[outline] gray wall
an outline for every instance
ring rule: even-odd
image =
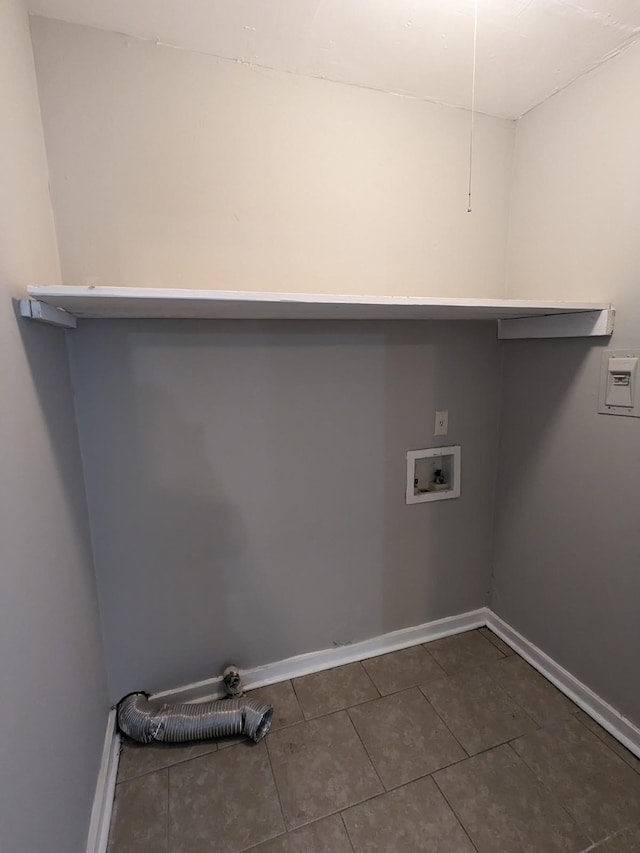
[[[77,853],[84,850],[107,718],[108,708],[85,500],[64,336],[58,329],[31,326],[15,317],[11,297],[23,294],[25,285],[35,280],[57,282],[59,273],[27,17],[19,2],[0,0],[0,315],[0,482],[0,688],[0,851],[6,853]]]
[[[640,419],[597,415],[601,344],[585,341],[509,343],[505,356],[493,609],[624,714],[640,725],[640,680],[637,675],[640,640]],[[637,98],[640,69],[640,44],[635,46],[526,115],[518,124],[514,170],[509,281],[510,296],[610,298],[617,307],[616,329],[610,346],[640,348],[640,170],[636,161],[640,144],[640,113]]]
[[[489,587],[500,355],[493,324],[168,322],[146,321],[84,321],[69,340],[112,700],[133,689],[161,690],[213,675],[229,660],[252,666],[365,638],[486,605]],[[463,445],[462,496],[459,500],[405,506],[405,451],[439,443]],[[446,440],[432,438],[435,408],[449,408],[451,429]]]
[[[484,605],[489,591],[500,353],[493,325],[293,324],[101,323],[84,322],[69,340],[112,700],[133,689],[165,689],[216,674],[231,658],[248,667],[360,639]],[[286,74],[257,72],[230,62],[82,27],[33,18],[32,27],[64,279],[69,283],[296,289],[351,292],[503,295],[513,123],[481,116],[478,125],[477,213],[466,215],[467,114],[458,110]],[[435,408],[450,410],[450,442],[463,445],[463,496],[457,501],[405,507],[405,451],[432,445]]]
[[[596,414],[601,347],[580,341],[511,343],[505,361],[497,511],[495,575],[492,607],[498,614],[624,714],[640,724],[640,687],[637,675],[640,644],[640,482],[640,421]]]

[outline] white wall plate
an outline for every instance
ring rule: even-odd
[[[598,412],[602,414],[617,415],[632,417],[640,417],[640,371],[634,361],[640,358],[640,350],[634,349],[607,349],[602,351],[602,355],[598,404]],[[621,391],[627,391],[629,399],[625,400],[621,397],[619,401],[625,404],[616,406],[617,397],[611,398],[610,393],[614,382],[615,368],[617,362],[620,366],[622,371],[627,371],[626,382],[626,388],[622,387]]]

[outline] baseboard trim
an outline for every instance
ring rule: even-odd
[[[535,645],[518,632],[491,610],[487,610],[487,626],[561,691],[636,756],[640,758],[640,729]]]
[[[120,749],[120,736],[117,730],[116,713],[114,708],[109,712],[100,766],[92,809],[86,849],[87,853],[106,853],[115,789]]]
[[[397,631],[345,646],[308,653],[248,670],[240,670],[247,690],[324,670],[427,642],[486,625],[552,683],[629,750],[640,759],[640,729],[487,607]],[[221,698],[225,695],[220,676],[155,694],[152,698],[175,702],[193,702]]]
[[[640,759],[640,729],[487,607],[476,610],[393,632],[349,645],[301,655],[241,672],[245,686],[252,689],[373,657],[484,626],[488,627],[631,752]],[[120,736],[117,731],[116,711],[112,710],[109,715],[93,806],[86,853],[106,853],[113,804],[120,747]],[[175,702],[194,702],[223,697],[222,680],[218,677],[155,694],[152,698]]]
[[[362,660],[477,628],[486,624],[488,609],[481,608],[476,610],[403,629],[351,644],[300,655],[251,669],[241,671],[243,682],[247,689],[255,688]],[[178,688],[154,694],[152,698],[176,702],[193,702],[224,697],[221,678],[217,677]]]

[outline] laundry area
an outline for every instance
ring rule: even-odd
[[[0,0],[0,345],[2,352],[0,570],[0,850],[5,853],[598,853],[640,852],[640,204],[640,7],[631,0],[339,0],[127,0]]]

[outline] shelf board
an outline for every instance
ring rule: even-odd
[[[426,297],[401,297],[321,294],[113,287],[55,286],[30,286],[28,291],[31,298],[81,318],[199,318],[222,319],[405,319],[444,320],[502,320],[611,310],[611,305],[604,303],[488,299],[457,299]]]

